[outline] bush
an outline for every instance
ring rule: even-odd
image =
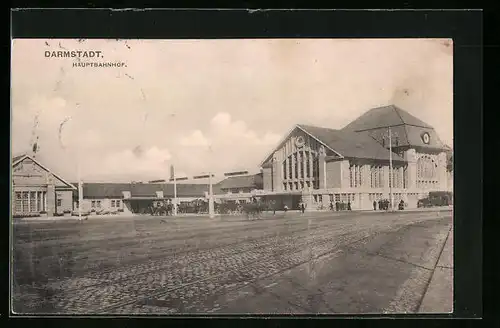
[[[97,211],[95,209],[90,209],[92,210],[89,212],[94,213]]]
[[[120,212],[124,212],[124,209],[121,208],[116,211]]]
[[[68,210],[64,210],[63,213],[66,214],[72,213],[72,211]]]
[[[47,214],[47,212],[45,211],[41,211],[38,213],[43,214]]]

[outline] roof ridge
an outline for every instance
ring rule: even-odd
[[[327,127],[320,126],[316,125],[306,124],[297,124],[298,126],[309,127],[325,129],[336,131],[340,131],[339,129],[335,129]]]
[[[407,124],[403,118],[402,117],[400,113],[400,111],[401,109],[394,105],[392,105],[393,108],[397,115],[400,119],[403,124]]]

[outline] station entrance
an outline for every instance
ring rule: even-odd
[[[281,194],[264,195],[260,198],[267,204],[274,204],[276,210],[283,210],[285,205],[287,206],[289,210],[298,210],[302,199],[302,193],[283,193]]]

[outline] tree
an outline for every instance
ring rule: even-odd
[[[450,151],[447,155],[447,171],[449,172],[453,172],[453,153],[451,152]]]

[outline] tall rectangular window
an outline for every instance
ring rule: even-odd
[[[22,193],[20,192],[15,192],[15,212],[18,213],[22,213]]]
[[[116,200],[116,207],[120,207],[121,205],[121,204],[120,200]]]
[[[282,166],[283,174],[283,178],[286,179],[287,177],[287,172],[286,161],[283,161]]]
[[[295,166],[294,178],[298,178],[299,176],[298,169],[299,171],[298,155],[296,152],[293,156],[293,159]]]
[[[29,193],[27,192],[22,192],[22,211],[23,213],[27,213],[29,210],[28,206],[29,202],[28,200],[29,196]]]
[[[288,167],[289,175],[289,179],[292,179],[292,173],[293,175],[292,166],[292,157],[289,157]]]
[[[101,208],[101,202],[99,199],[97,202],[97,208]]]
[[[91,202],[91,207],[94,208],[96,207],[96,201],[94,200],[92,201]]]
[[[36,192],[30,192],[30,207],[29,211],[32,212],[36,212]]]
[[[115,207],[115,200],[111,200],[111,207]]]
[[[314,178],[318,178],[319,176],[319,160],[318,158],[314,158],[313,161],[313,176]]]
[[[309,178],[311,177],[310,166],[311,162],[310,164],[310,153],[308,152],[306,152],[306,177]]]
[[[42,211],[42,192],[37,192],[37,205],[36,203],[37,212]]]
[[[57,207],[61,207],[62,205],[62,199],[57,199]]]
[[[300,169],[300,178],[304,178],[305,174],[304,173],[304,154],[305,153],[301,152],[299,154],[299,160],[298,158]]]

